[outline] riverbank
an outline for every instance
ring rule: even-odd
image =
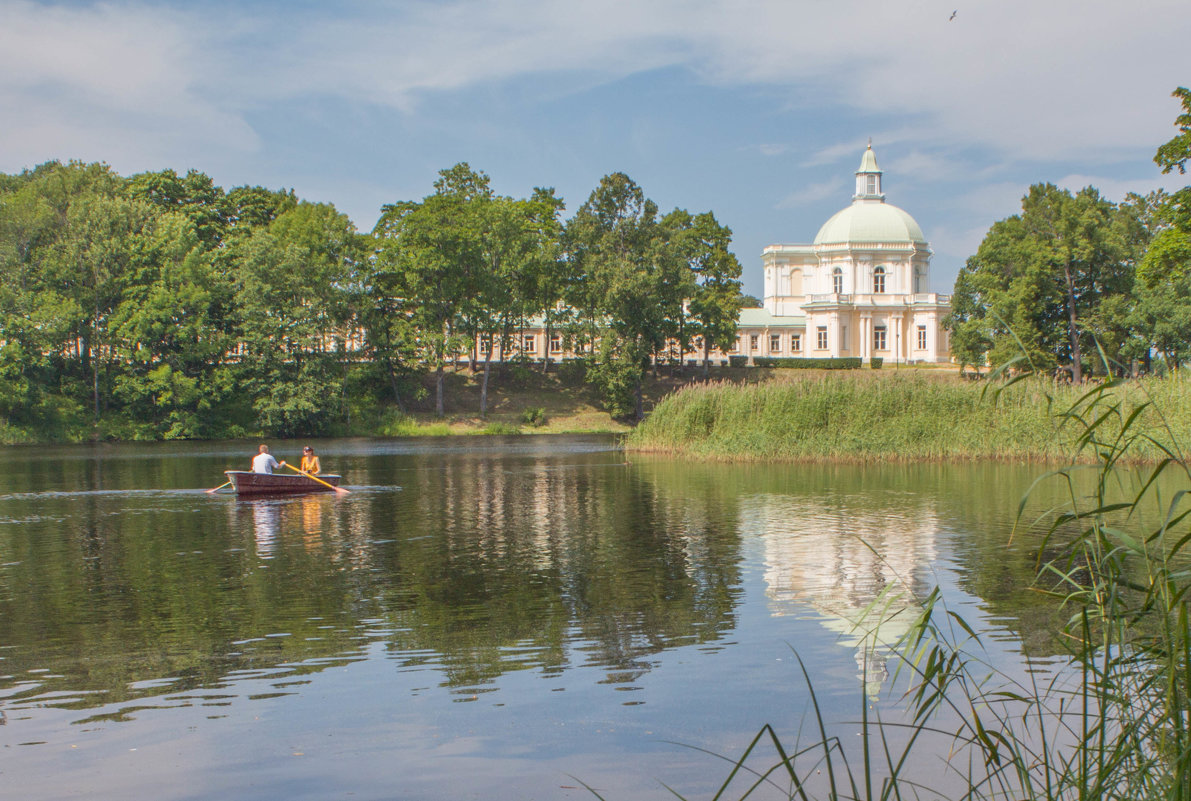
[[[986,459],[1025,461],[1060,461],[1073,459],[1084,427],[1063,423],[1059,415],[1078,403],[1092,387],[1073,387],[1039,379],[1024,380],[995,393],[996,384],[939,379],[920,372],[863,371],[846,375],[782,376],[766,383],[741,385],[723,382],[684,387],[660,402],[648,419],[626,437],[626,447],[633,451],[684,455],[717,460],[866,461]],[[1191,441],[1191,381],[1176,377],[1146,379],[1106,389],[1125,417],[1135,407],[1152,400],[1130,429],[1130,436],[1141,437],[1129,453],[1137,461],[1157,460],[1163,457],[1162,449],[1148,438],[1176,450]],[[1102,437],[1120,430],[1109,423],[1101,432]]]

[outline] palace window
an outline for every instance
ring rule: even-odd
[[[759,335],[750,335],[750,350],[755,351],[759,349]]]
[[[781,351],[781,334],[770,334],[770,353],[776,353]]]
[[[886,290],[886,271],[883,266],[879,266],[874,269],[873,276],[873,290],[874,294],[883,294]]]
[[[873,347],[875,351],[883,351],[887,350],[887,330],[885,326],[878,326],[874,328],[873,335]]]
[[[480,352],[486,354],[492,350],[492,337],[488,334],[482,334],[479,339],[479,346]]]
[[[920,266],[916,266],[914,269],[913,283],[914,283],[913,289],[914,293],[921,293],[925,291],[925,278],[924,269]]]
[[[842,269],[837,267],[833,270],[832,277],[832,291],[836,294],[843,294],[843,274]]]
[[[791,350],[796,353],[800,352],[802,348],[801,345],[801,334],[796,333],[791,335]]]
[[[562,338],[560,334],[551,334],[550,340],[549,351],[552,353],[558,353],[562,351]]]
[[[841,350],[846,350],[848,347],[848,329],[846,325],[841,325],[839,331],[839,346]]]
[[[927,330],[925,325],[917,325],[917,349],[922,350],[927,350]]]
[[[828,343],[827,326],[818,326],[816,330],[817,338],[817,349],[822,350],[826,350],[828,347]]]
[[[523,336],[523,350],[526,352],[536,352],[536,336],[532,334],[527,334]]]
[[[871,174],[866,176],[866,193],[872,195],[877,193],[877,176]]]

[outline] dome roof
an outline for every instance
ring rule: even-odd
[[[926,244],[922,231],[911,215],[898,207],[882,202],[859,201],[833,215],[820,229],[814,240],[814,245],[846,243],[888,242],[892,243],[907,242]]]

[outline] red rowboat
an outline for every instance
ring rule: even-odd
[[[291,475],[275,473],[268,474],[245,471],[229,470],[225,472],[237,495],[269,495],[318,492],[329,492],[339,485],[342,476],[334,474],[318,474],[318,481],[304,475],[296,474]]]

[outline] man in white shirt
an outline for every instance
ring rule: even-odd
[[[261,444],[257,455],[252,459],[252,468],[254,473],[271,474],[274,470],[286,465],[285,461],[278,462],[270,453],[267,445]]]

